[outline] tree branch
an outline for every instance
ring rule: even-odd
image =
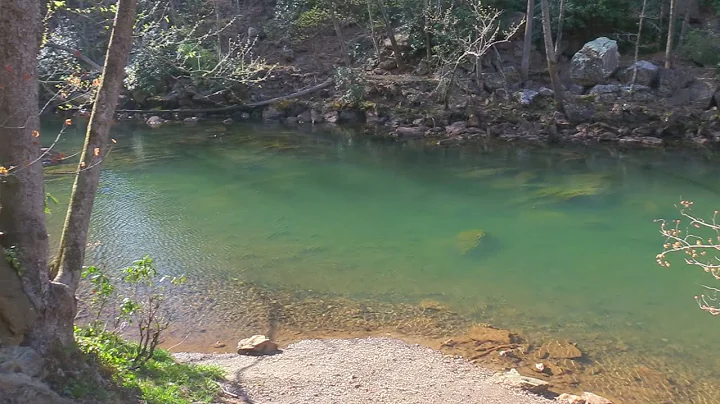
[[[49,48],[56,49],[69,53],[79,60],[91,67],[91,71],[99,73],[102,72],[102,66],[101,66],[88,57],[82,54],[79,50],[75,49],[65,46],[49,42],[44,45]]]

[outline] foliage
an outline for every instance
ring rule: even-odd
[[[115,333],[90,326],[82,328],[76,327],[75,332],[76,343],[90,364],[101,367],[119,389],[134,391],[141,401],[148,404],[173,404],[206,403],[212,402],[222,392],[215,381],[223,379],[223,371],[216,367],[182,364],[176,363],[167,351],[157,350],[140,368],[136,367],[135,354],[140,348],[138,344],[127,341]],[[75,398],[82,398],[88,395],[101,395],[105,388],[93,382],[91,378],[86,377],[73,380],[64,386],[64,392]]]
[[[720,280],[720,224],[717,220],[718,214],[717,209],[713,214],[710,220],[703,219],[695,215],[692,211],[693,202],[682,200],[679,209],[682,218],[670,221],[662,219],[657,220],[661,225],[660,233],[665,239],[663,246],[663,251],[656,256],[656,262],[662,267],[671,267],[669,256],[683,255],[686,264],[698,267],[710,275],[716,280]],[[720,315],[720,303],[718,299],[719,288],[702,285],[708,292],[694,297],[701,309],[713,315]]]
[[[347,67],[338,67],[335,72],[335,83],[336,89],[342,92],[340,99],[341,102],[356,105],[362,101],[365,93],[365,85],[366,83],[361,73]]]
[[[119,287],[113,284],[113,280],[97,267],[92,266],[83,271],[82,277],[90,281],[90,291],[94,297],[90,303],[96,309],[96,315],[92,325],[106,330],[107,324],[101,324],[100,319],[106,316],[105,310],[112,300],[119,302],[116,309],[117,315],[114,320],[113,331],[118,332],[130,325],[135,325],[139,334],[139,343],[132,359],[133,365],[137,368],[142,367],[148,360],[152,358],[156,348],[162,341],[162,332],[168,328],[170,322],[169,314],[163,304],[166,294],[167,285],[176,286],[182,285],[185,281],[185,276],[175,277],[159,276],[153,261],[150,257],[146,256],[124,270],[122,293],[118,292]]]
[[[717,66],[720,62],[720,34],[710,30],[691,30],[687,35],[686,40],[681,49],[682,54],[686,57],[696,62],[705,66]]]

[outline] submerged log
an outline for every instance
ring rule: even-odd
[[[253,103],[233,105],[224,107],[196,109],[179,109],[157,110],[116,110],[116,113],[184,113],[188,114],[205,113],[213,113],[230,112],[242,110],[249,110],[273,104],[280,101],[297,98],[308,95],[329,87],[334,84],[334,80],[331,78],[322,83],[291,94],[270,99]]]

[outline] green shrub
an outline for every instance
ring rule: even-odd
[[[138,395],[141,401],[148,404],[175,404],[210,403],[222,392],[216,381],[223,379],[224,373],[221,368],[177,363],[167,351],[157,349],[151,358],[139,368],[135,366],[134,356],[139,348],[137,343],[130,342],[115,333],[90,326],[82,328],[76,327],[75,336],[78,347],[89,363],[98,367],[110,376],[112,382],[118,389],[133,392]],[[64,388],[65,393],[75,398],[83,398],[90,394],[97,396],[104,390],[101,386],[94,386],[89,378],[83,377],[68,383]]]
[[[720,62],[720,34],[709,30],[691,30],[688,34],[684,44],[681,49],[682,55],[696,62],[705,66],[717,66]]]

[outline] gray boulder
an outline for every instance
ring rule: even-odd
[[[519,92],[518,95],[519,102],[523,105],[531,105],[535,99],[536,99],[539,94],[539,92],[538,91],[526,89]]]
[[[623,70],[618,74],[623,83],[631,84],[634,72],[637,67],[637,76],[635,84],[647,86],[651,87],[656,85],[660,68],[651,62],[640,60],[635,63],[626,69]]]
[[[689,87],[695,78],[683,70],[667,69],[662,68],[659,72],[658,77],[658,93],[664,97],[672,97],[680,90]]]
[[[621,91],[622,86],[616,85],[604,85],[600,84],[595,86],[590,90],[589,95],[595,96],[595,100],[602,102],[612,102],[616,100]]]
[[[280,120],[284,118],[285,117],[285,113],[284,111],[280,111],[273,106],[268,107],[262,111],[262,116],[263,120],[267,121]]]
[[[572,59],[570,73],[572,79],[580,84],[587,86],[591,86],[597,84],[604,84],[615,73],[619,66],[620,55],[618,49],[617,42],[605,37],[601,37],[585,44],[582,49],[575,54]]]
[[[498,89],[504,88],[506,83],[505,78],[501,73],[483,73],[482,78],[485,90],[491,93]]]

